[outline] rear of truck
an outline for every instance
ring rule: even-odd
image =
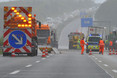
[[[47,48],[48,52],[50,53],[52,50],[52,46],[50,45],[51,43],[51,38],[50,31],[50,27],[46,24],[42,24],[41,27],[37,27],[36,31],[37,33],[37,37],[38,47],[41,51],[46,48]]]
[[[36,46],[34,46],[36,43],[35,44],[33,43],[34,41],[32,37],[32,32],[33,34],[32,29],[32,7],[6,7],[8,6],[4,7],[4,29],[3,38],[4,36],[3,45],[3,56],[7,56],[12,54],[12,52],[15,52],[17,54],[27,54],[29,56],[33,56],[37,54],[36,51],[35,49],[34,51],[34,47]]]
[[[84,34],[82,33],[78,33],[74,32],[76,33],[70,33],[68,37],[69,37],[69,49],[81,49],[80,45],[80,41],[84,36]]]

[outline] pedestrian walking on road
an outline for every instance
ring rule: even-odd
[[[99,45],[99,54],[102,54],[103,56],[104,50],[104,45],[105,45],[103,40],[101,39],[100,38]]]
[[[82,50],[81,51],[82,56],[84,53],[84,45],[86,45],[84,40],[84,36],[81,41],[80,39],[80,45]]]

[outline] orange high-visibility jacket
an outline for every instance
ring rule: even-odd
[[[109,46],[112,46],[113,44],[113,42],[111,40],[109,43]]]
[[[85,43],[84,40],[81,40],[80,42],[80,46],[83,47]]]
[[[104,41],[102,40],[100,40],[99,43],[99,45],[104,45]]]

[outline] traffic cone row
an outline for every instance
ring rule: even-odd
[[[48,51],[47,48],[45,49],[43,49],[42,53],[42,57],[46,57],[48,55]]]
[[[92,51],[90,47],[89,55],[92,55]]]
[[[109,55],[113,55],[111,54],[116,55],[117,55],[117,50],[115,51],[114,47],[112,53],[111,51],[111,47],[109,50]],[[115,52],[116,52],[116,53],[115,54]]]

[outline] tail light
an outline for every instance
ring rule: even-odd
[[[85,44],[88,45],[88,44],[89,43]]]

